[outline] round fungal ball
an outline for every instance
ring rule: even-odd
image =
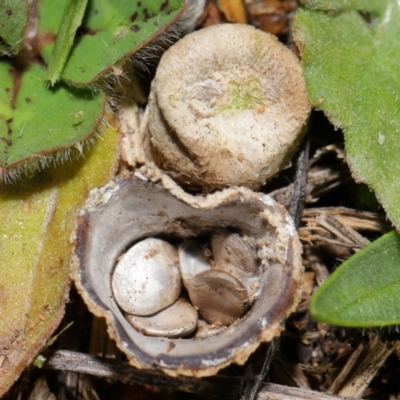
[[[167,307],[176,301],[179,296],[181,289],[181,279],[178,265],[178,257],[177,252],[173,246],[166,242],[159,239],[149,238],[137,243],[126,252],[118,263],[112,276],[111,284],[115,300],[120,307],[127,313],[142,316],[151,315]]]
[[[302,136],[311,107],[307,94],[300,64],[294,54],[273,36],[247,25],[233,24],[222,24],[203,29],[186,36],[169,49],[162,57],[152,87],[149,103],[149,128],[155,161],[158,166],[183,185],[208,189],[239,185],[257,189],[289,162]]]

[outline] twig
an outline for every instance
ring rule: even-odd
[[[239,395],[242,384],[243,378],[218,375],[214,377],[205,378],[171,377],[160,372],[135,369],[126,362],[118,361],[65,350],[48,350],[42,354],[46,359],[42,368],[52,370],[68,371],[92,375],[99,377],[130,382],[142,385],[146,384],[163,388],[217,397],[219,399],[233,399]],[[261,389],[256,398],[258,400],[351,400],[351,398],[337,396],[309,390],[288,387],[270,383],[263,383]]]
[[[270,344],[261,345],[252,358],[247,364],[246,368],[245,379],[246,383],[242,391],[241,400],[254,400],[261,385],[268,371],[270,363],[275,347],[275,343],[273,342]],[[290,201],[289,213],[292,217],[297,229],[300,223],[302,210],[304,205],[306,194],[307,174],[309,162],[309,138],[307,134],[303,141],[296,163],[296,170],[291,202]]]
[[[305,201],[306,196],[307,176],[308,169],[309,165],[309,152],[310,142],[309,137],[307,134],[303,141],[296,163],[296,171],[294,179],[294,183],[292,192],[292,196],[289,207],[288,212],[292,217],[294,221],[296,228],[298,228],[300,224],[301,216]]]
[[[328,394],[304,389],[285,386],[269,383],[265,383],[262,388],[257,397],[257,400],[349,400],[354,399],[349,397],[341,397],[336,395],[332,395]]]
[[[105,378],[128,382],[132,382],[141,385],[150,385],[174,391],[181,391],[206,395],[217,396],[221,399],[233,399],[239,396],[242,383],[240,378],[233,378],[226,376],[219,376],[203,379],[180,377],[172,377],[157,371],[139,370],[134,368],[126,362],[105,358],[64,350],[44,352],[45,361],[42,368],[54,370],[68,371],[87,374]]]

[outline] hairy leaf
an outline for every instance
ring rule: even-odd
[[[16,54],[19,51],[23,44],[23,40],[25,37],[28,24],[29,8],[28,0],[2,0],[0,3],[0,52],[12,55]]]
[[[345,135],[346,155],[355,180],[367,183],[375,192],[379,200],[385,208],[390,219],[396,226],[400,228],[400,165],[398,158],[400,143],[400,65],[398,61],[400,29],[400,3],[395,0],[303,0],[306,6],[299,10],[295,21],[294,38],[300,49],[308,91],[313,104],[324,111],[333,124],[343,129]]]
[[[70,284],[69,275],[69,256],[71,249],[69,238],[75,222],[74,217],[77,210],[83,203],[90,189],[104,184],[112,175],[116,166],[118,133],[114,130],[107,127],[103,137],[89,153],[85,159],[78,162],[70,161],[64,164],[37,174],[33,178],[21,180],[18,185],[2,186],[0,192],[0,218],[2,222],[0,229],[0,305],[0,396],[5,393],[36,354],[44,345],[60,322],[64,312],[64,306]]]
[[[103,75],[111,71],[113,65],[134,53],[150,40],[167,28],[177,17],[183,6],[182,0],[117,0],[113,1],[93,0],[89,3],[73,47],[62,74],[62,79],[78,85],[89,84]],[[46,36],[56,35],[62,16],[65,0],[41,0],[39,11],[39,31],[41,35]],[[42,55],[46,62],[49,60],[53,45],[49,43],[42,51]]]
[[[375,12],[382,13],[386,6],[385,1],[375,0],[299,0],[310,9],[316,9],[328,11],[331,13],[340,10],[348,10],[350,9],[368,12]]]
[[[310,311],[313,318],[319,321],[346,327],[377,327],[396,324],[400,324],[400,235],[394,231],[383,236],[358,252],[343,263],[317,291],[312,298],[310,306]]]
[[[44,69],[35,63],[22,75],[5,62],[0,62],[0,81],[4,90],[0,90],[0,167],[3,171],[16,166],[23,161],[29,159],[33,162],[46,164],[46,153],[77,145],[96,129],[103,116],[105,96],[81,89],[71,89],[61,85],[51,89],[46,89],[44,82]]]

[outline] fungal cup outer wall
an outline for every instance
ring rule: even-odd
[[[207,376],[232,363],[243,364],[262,341],[269,341],[281,332],[283,320],[294,310],[300,299],[300,283],[303,270],[301,262],[301,246],[291,221],[285,209],[268,197],[243,188],[231,188],[205,197],[193,196],[194,207],[187,202],[189,197],[185,194],[185,202],[164,189],[162,185],[146,182],[133,176],[127,178],[119,177],[102,188],[93,191],[79,217],[74,237],[75,250],[71,264],[71,273],[78,289],[94,315],[106,317],[109,333],[134,366],[149,369],[158,368],[171,375]],[[110,278],[118,257],[132,244],[147,237],[164,237],[183,238],[210,235],[215,229],[222,227],[230,228],[248,240],[250,245],[256,246],[262,267],[259,297],[245,316],[217,335],[200,339],[172,339],[144,336],[131,327],[114,301],[110,285]]]

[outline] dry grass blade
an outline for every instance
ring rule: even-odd
[[[383,213],[361,211],[344,207],[319,207],[306,209],[302,212],[302,220],[307,223],[316,218],[320,213],[327,213],[347,227],[356,230],[360,230],[378,232],[386,232],[391,229],[391,225]]]

